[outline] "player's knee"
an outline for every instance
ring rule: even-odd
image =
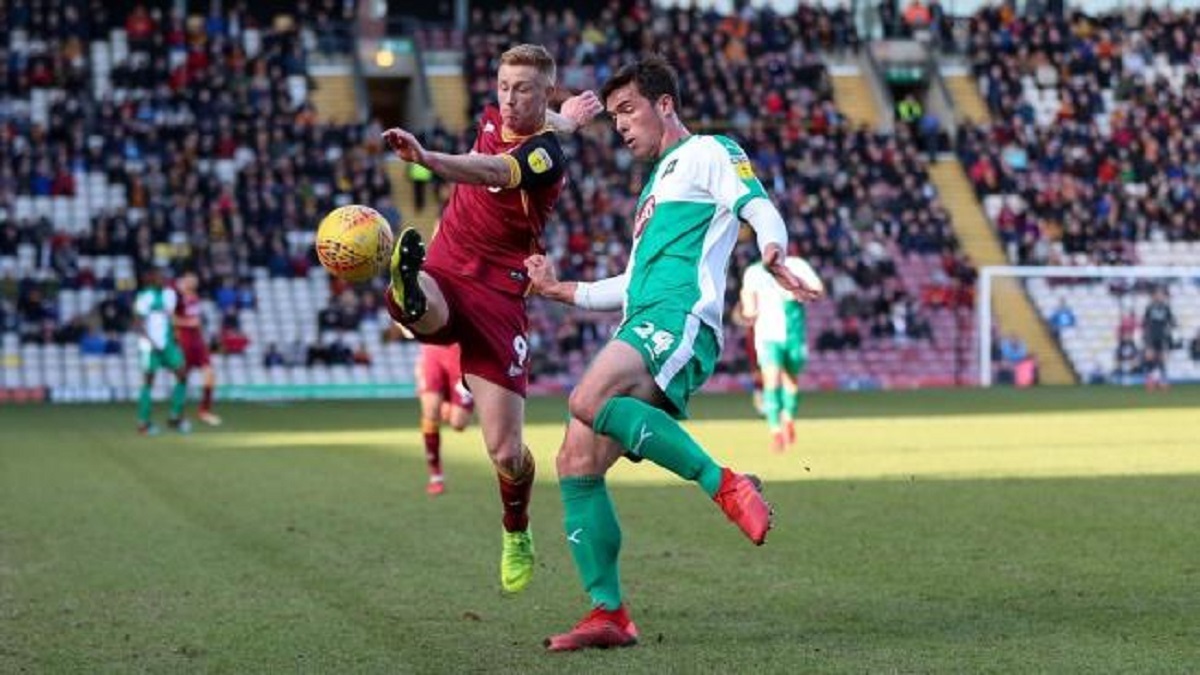
[[[569,398],[568,405],[570,414],[590,428],[593,424],[603,402],[601,398],[597,393],[583,386],[579,386],[574,389]]]
[[[556,458],[556,471],[560,477],[597,475],[602,473],[589,447],[574,443],[568,437],[560,448]]]
[[[524,446],[519,439],[506,439],[500,442],[488,443],[488,453],[494,464],[499,468],[512,473],[519,473],[524,459]]]

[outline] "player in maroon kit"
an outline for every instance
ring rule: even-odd
[[[487,106],[481,117],[471,154],[455,155],[427,151],[411,133],[399,127],[387,130],[383,137],[402,160],[421,164],[455,185],[427,255],[418,232],[410,227],[400,234],[392,258],[392,283],[384,297],[392,318],[407,326],[422,342],[437,344],[460,343],[466,384],[474,396],[486,448],[497,471],[504,514],[500,585],[509,593],[525,589],[534,574],[534,546],[528,523],[528,508],[535,471],[533,458],[523,440],[528,350],[525,296],[530,288],[523,259],[542,250],[540,236],[563,186],[566,160],[554,133],[568,132],[589,121],[602,109],[594,93],[587,92],[564,101],[561,115],[546,110],[555,80],[555,62],[544,47],[525,44],[508,49],[501,57],[497,75],[498,106]]]
[[[447,345],[423,344],[416,368],[416,379],[421,406],[421,424],[429,472],[429,480],[426,490],[432,497],[444,493],[445,486],[440,453],[442,424],[447,424],[456,431],[462,431],[469,424],[474,407],[473,397],[463,384],[460,363],[460,349],[457,344]]]
[[[211,363],[209,351],[203,334],[201,322],[201,300],[197,292],[198,284],[197,276],[192,272],[186,272],[176,282],[180,300],[176,307],[175,326],[177,339],[184,356],[186,372],[190,374],[191,370],[200,369],[203,376],[203,390],[201,402],[197,412],[197,419],[214,426],[221,425],[221,418],[212,411],[215,376]]]

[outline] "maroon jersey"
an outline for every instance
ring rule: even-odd
[[[473,153],[505,156],[510,159],[511,177],[508,186],[455,184],[438,230],[429,247],[426,266],[477,279],[488,285],[508,293],[524,295],[528,287],[524,261],[530,254],[543,252],[541,235],[563,186],[566,161],[558,141],[549,129],[527,137],[510,137],[505,134],[498,108],[489,105],[480,117]]]
[[[176,305],[175,313],[177,318],[185,321],[190,325],[181,325],[180,321],[175,321],[177,337],[181,341],[194,338],[203,341],[200,324],[202,313],[201,300],[198,295],[188,296],[182,293],[178,293],[179,300]]]

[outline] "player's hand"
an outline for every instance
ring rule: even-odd
[[[410,163],[427,164],[427,152],[413,134],[402,128],[396,127],[386,130],[382,135],[383,139],[399,158]]]
[[[558,281],[554,266],[544,255],[536,254],[528,257],[525,261],[531,292],[539,295],[548,296],[558,287]]]
[[[573,122],[576,129],[580,128],[586,125],[598,114],[603,110],[603,106],[594,91],[588,90],[564,100],[559,113]]]
[[[763,265],[781,286],[795,297],[799,302],[808,302],[823,297],[824,289],[818,286],[814,287],[798,276],[785,266],[785,257],[782,247],[777,244],[773,243],[767,245],[763,252]]]

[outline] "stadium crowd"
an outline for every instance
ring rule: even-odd
[[[379,135],[364,125],[334,125],[318,122],[309,98],[306,59],[309,49],[344,49],[334,25],[344,20],[345,2],[297,3],[295,19],[281,18],[262,26],[244,2],[205,18],[138,4],[126,17],[111,16],[103,2],[92,2],[18,3],[9,10],[0,76],[7,86],[0,135],[0,203],[8,217],[0,227],[0,255],[14,255],[22,244],[32,245],[47,274],[4,279],[6,306],[0,316],[29,341],[74,341],[83,326],[99,326],[110,340],[127,328],[132,289],[79,264],[80,256],[129,256],[136,276],[154,264],[197,271],[203,295],[213,299],[221,315],[221,344],[228,350],[237,350],[237,312],[254,304],[248,280],[256,267],[274,276],[304,275],[312,261],[309,252],[293,244],[290,233],[309,230],[332,206],[353,201],[389,207],[389,185],[379,161]],[[75,175],[101,171],[108,184],[117,186],[125,199],[93,215],[85,232],[74,234],[59,229],[46,217],[16,219],[13,207],[18,196],[75,196]],[[114,293],[115,312],[100,306],[87,317],[60,317],[53,303],[59,288],[93,288]],[[26,98],[33,86],[55,90],[44,124],[33,118]],[[95,52],[88,58],[87,46],[101,40],[112,63],[105,82]],[[123,41],[111,36],[110,29],[125,28]]]
[[[4,9],[10,30],[0,55],[0,137],[0,257],[34,246],[39,271],[17,278],[10,269],[0,273],[0,325],[29,341],[88,342],[92,349],[111,349],[129,325],[129,285],[80,263],[96,256],[129,256],[136,273],[155,264],[194,269],[237,349],[239,310],[254,306],[254,270],[280,277],[302,276],[313,262],[300,237],[331,207],[346,202],[372,203],[399,222],[382,167],[377,125],[331,125],[318,122],[308,96],[310,53],[345,49],[342,2],[297,3],[295,19],[260,23],[242,2],[204,18],[140,6],[126,16],[113,16],[104,2],[65,2],[30,2]],[[847,12],[807,8],[787,16],[749,9],[729,17],[694,9],[663,9],[635,0],[586,17],[571,10],[511,5],[492,12],[474,9],[465,38],[446,32],[466,50],[472,113],[492,94],[495,56],[515,40],[544,43],[559,60],[561,82],[571,89],[595,87],[623,60],[653,45],[680,66],[685,116],[695,131],[731,134],[742,143],[791,228],[795,252],[810,259],[828,282],[837,320],[814,335],[817,349],[856,350],[887,341],[938,340],[931,317],[942,308],[970,304],[974,270],[958,248],[915,138],[903,124],[891,135],[855,128],[837,111],[821,51],[856,50],[859,39]],[[960,130],[958,150],[980,195],[1007,195],[996,224],[1017,261],[1053,263],[1075,254],[1110,262],[1132,260],[1131,242],[1151,237],[1197,239],[1200,142],[1190,129],[1200,120],[1196,13],[1032,20],[986,8],[969,21],[969,52],[997,123]],[[599,278],[621,271],[629,255],[628,219],[645,174],[604,125],[563,140],[572,174],[545,242],[567,279]],[[534,301],[531,340],[539,376],[577,375],[613,326],[614,317],[576,313]],[[14,217],[16,198],[79,195],[78,176],[99,171],[124,199],[92,214],[85,232],[67,232],[46,216]],[[338,286],[317,321],[323,331],[349,331],[379,310],[373,293]],[[62,316],[54,299],[61,288],[94,288],[106,295],[87,316]],[[929,284],[915,289],[898,273],[896,262],[907,255],[939,260]],[[1060,105],[1052,125],[1043,125],[1025,90],[1030,80],[1056,91]],[[740,329],[731,320],[722,370],[741,373],[748,366]],[[424,134],[434,148],[465,152],[469,139],[435,126]],[[34,89],[54,90],[43,120],[36,120],[27,98]],[[749,237],[734,255],[734,280],[755,254]],[[1189,65],[1182,82],[1168,82],[1155,66]],[[107,43],[112,68],[103,70],[89,46]],[[120,59],[113,27],[123,28],[127,44]],[[284,362],[300,362],[299,351],[288,345]],[[727,300],[732,312],[739,291],[735,282]]]
[[[1146,240],[1193,241],[1200,239],[1200,137],[1194,132],[1200,122],[1200,13],[1144,11],[1093,18],[1077,13],[1062,17],[1019,17],[1001,9],[984,9],[970,21],[970,53],[981,91],[996,120],[990,125],[962,127],[958,141],[959,153],[980,196],[1005,195],[994,222],[1012,260],[1025,264],[1127,264],[1137,262],[1133,243]]]

